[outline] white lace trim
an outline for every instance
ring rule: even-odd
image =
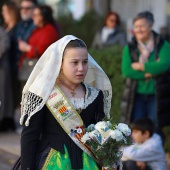
[[[108,120],[109,118],[110,120],[110,114],[111,104],[112,94],[112,90],[103,90],[104,100],[104,112]]]
[[[86,89],[85,102],[85,108],[91,104],[97,97],[99,93],[99,90],[95,88],[88,85],[89,84],[84,84]]]
[[[86,89],[86,91],[85,98],[69,98],[69,99],[71,103],[75,108],[76,110],[79,109],[84,109],[88,107],[97,97],[99,93],[99,89],[98,91],[97,89],[90,86],[86,84],[84,84]]]
[[[84,98],[69,98],[70,103],[71,103],[76,110],[81,109],[85,109],[85,103]]]
[[[29,121],[32,115],[36,113],[36,112],[42,108],[43,98],[38,96],[35,94],[31,92],[26,93],[28,94],[23,94],[22,97],[21,107],[21,111],[22,115],[21,113],[20,124],[22,125],[24,120],[24,116],[27,115],[28,115],[28,117],[25,123],[26,127],[27,126],[29,125]]]

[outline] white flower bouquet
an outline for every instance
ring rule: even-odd
[[[112,125],[110,121],[101,121],[96,124],[97,125],[92,124],[85,129],[85,133],[81,139],[81,140],[84,144],[90,148],[93,153],[98,161],[98,163],[106,169],[118,168],[117,167],[117,166],[121,167],[121,163],[120,160],[122,156],[122,148],[123,146],[127,146],[132,144],[131,131],[129,127],[126,124],[120,123],[117,125]]]

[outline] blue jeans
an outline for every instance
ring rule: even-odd
[[[155,126],[155,128],[157,127],[157,123],[156,106],[156,100],[155,95],[150,95],[152,94],[147,95],[143,94],[137,94],[136,93],[135,98],[132,114],[132,122],[133,122],[138,119],[141,118],[146,118],[144,117],[150,118],[153,122]]]

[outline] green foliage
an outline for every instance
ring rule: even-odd
[[[124,78],[122,77],[121,70],[122,49],[122,47],[118,46],[117,46],[116,46],[108,48],[102,49],[95,50],[97,49],[90,49],[89,52],[91,55],[106,73],[110,80],[112,85],[112,100],[111,117],[111,121],[115,122],[119,122],[120,116],[120,103],[122,94]]]
[[[89,11],[79,20],[75,20],[71,17],[73,16],[63,16],[58,18],[57,20],[61,28],[61,35],[64,36],[68,34],[70,34],[78,37],[79,38],[84,40],[88,48],[91,44],[93,40],[94,36],[94,35],[96,31],[99,27],[101,24],[102,19],[93,11]]]
[[[98,143],[93,140],[88,140],[86,143],[87,146],[90,147],[90,148],[93,152],[97,159],[100,165],[102,165],[104,167],[112,167],[114,164],[115,163],[121,158],[122,154],[120,150],[121,146],[124,146],[124,142],[122,141],[117,142],[111,138],[109,138],[103,145],[99,145]],[[127,146],[131,145],[129,144],[130,145],[125,145]]]

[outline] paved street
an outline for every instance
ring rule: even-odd
[[[12,132],[7,132],[5,133],[0,133],[0,170],[11,170],[12,167],[15,162],[18,158],[20,154],[20,135],[16,133]]]

